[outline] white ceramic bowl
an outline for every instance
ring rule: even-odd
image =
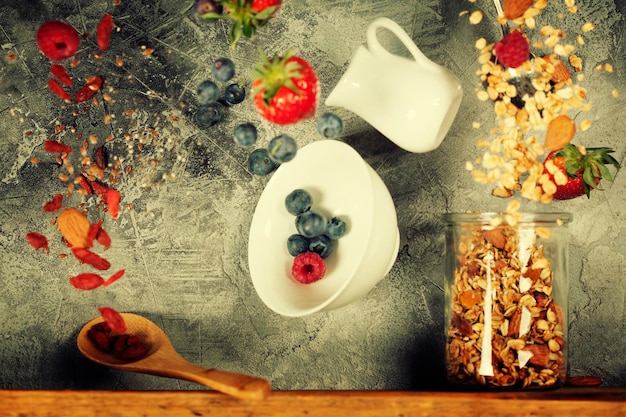
[[[381,280],[386,276],[396,260],[399,244],[399,236],[395,207],[388,190],[379,176],[351,146],[337,140],[321,140],[302,147],[293,160],[280,166],[269,181],[258,202],[251,224],[248,246],[249,267],[253,284],[259,296],[268,307],[279,314],[296,317],[341,307],[365,295]],[[327,273],[321,280],[311,284],[301,284],[291,277],[292,257],[287,250],[286,241],[291,234],[296,233],[294,216],[287,212],[284,203],[285,197],[297,187],[309,191],[313,198],[313,208],[329,217],[338,216],[345,220],[348,226],[347,233],[336,242],[335,251],[326,259]]]

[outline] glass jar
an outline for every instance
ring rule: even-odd
[[[446,359],[447,379],[453,386],[467,388],[498,388],[525,389],[558,387],[564,384],[567,372],[568,252],[568,224],[573,217],[567,213],[457,213],[444,215],[446,245],[445,266],[445,291]]]

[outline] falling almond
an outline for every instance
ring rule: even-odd
[[[69,206],[60,213],[57,219],[57,227],[65,239],[72,247],[79,248],[87,248],[90,246],[88,238],[90,223],[85,213]]]
[[[553,119],[548,126],[545,137],[544,146],[546,150],[551,151],[559,150],[569,144],[573,137],[576,131],[576,127],[574,122],[568,115],[562,115]]]
[[[563,62],[556,55],[552,55],[548,54],[543,56],[544,59],[553,65],[553,70],[551,74],[551,81],[555,83],[559,83],[564,82],[571,79],[571,75],[568,69]]]

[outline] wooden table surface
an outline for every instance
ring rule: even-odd
[[[260,401],[242,401],[211,391],[82,391],[0,390],[0,417],[17,417],[70,416],[77,417],[96,416],[100,417],[119,416],[129,417],[142,416],[213,416],[228,417],[241,416],[252,417],[339,416],[380,417],[393,416],[402,417],[423,416],[451,417],[468,416],[547,416],[561,417],[572,416],[581,417],[590,416],[615,417],[626,416],[626,388],[567,388],[538,392],[490,392],[476,393],[380,391],[279,391],[271,393],[267,399]]]

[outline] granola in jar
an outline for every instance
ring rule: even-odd
[[[446,361],[448,381],[454,385],[499,388],[531,389],[561,386],[565,380],[567,368],[567,223],[572,219],[568,213],[517,213],[508,215],[492,213],[445,214],[447,251],[446,256]]]

